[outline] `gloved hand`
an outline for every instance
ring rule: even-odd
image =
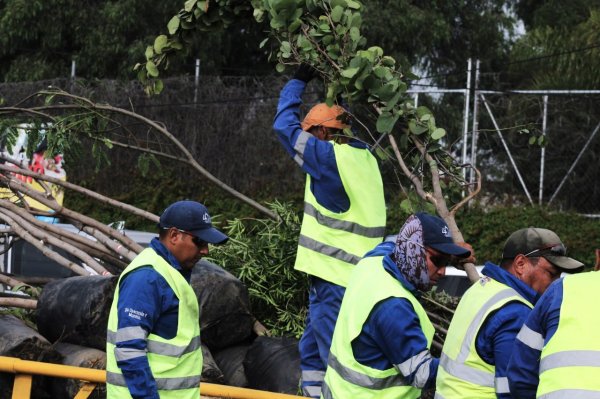
[[[294,80],[295,79],[301,80],[307,83],[314,78],[318,76],[318,72],[315,68],[310,65],[305,63],[301,63],[300,65],[293,76]]]

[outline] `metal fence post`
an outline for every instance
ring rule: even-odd
[[[469,57],[467,67],[467,82],[465,90],[465,104],[464,108],[463,131],[463,136],[462,159],[463,164],[467,163],[468,132],[469,111],[471,82],[472,59]],[[463,167],[463,178],[466,177],[466,171]]]
[[[538,201],[539,205],[542,205],[543,195],[544,178],[545,160],[545,146],[542,146],[541,150],[540,169],[539,195]],[[546,138],[547,132],[547,119],[548,99],[548,95],[543,95],[543,110],[542,133],[542,137]]]
[[[472,167],[476,169],[477,153],[478,127],[478,108],[479,102],[478,89],[480,70],[480,60],[476,60],[475,72],[474,87],[473,111],[472,130],[471,163]],[[473,183],[475,179],[475,174],[471,170],[469,182]]]

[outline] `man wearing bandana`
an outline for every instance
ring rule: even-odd
[[[409,217],[400,231],[395,243],[387,242],[378,245],[361,260],[353,272],[345,292],[335,329],[321,398],[419,398],[422,389],[434,387],[439,360],[431,355],[429,351],[434,333],[434,329],[418,299],[418,291],[427,291],[445,272],[445,267],[453,257],[465,259],[471,254],[469,244],[461,246],[454,243],[447,225],[441,218],[424,213],[418,213]]]

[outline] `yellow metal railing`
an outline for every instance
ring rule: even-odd
[[[51,377],[76,379],[86,381],[73,399],[87,399],[98,384],[106,382],[106,371],[86,368],[23,360],[16,358],[0,356],[0,372],[15,373],[12,399],[30,399],[33,374]],[[232,399],[298,399],[302,397],[297,396],[243,388],[207,383],[201,383],[201,395]]]

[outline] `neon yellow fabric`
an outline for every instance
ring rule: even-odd
[[[352,270],[364,254],[381,242],[385,233],[386,213],[382,179],[376,160],[368,149],[359,149],[346,144],[334,144],[334,150],[340,177],[350,201],[350,207],[346,212],[340,213],[332,212],[319,204],[310,189],[311,177],[307,176],[305,192],[305,208],[295,266],[296,269],[342,286],[346,285]]]
[[[561,397],[585,398],[600,397],[600,342],[599,338],[600,324],[600,319],[596,303],[600,282],[600,272],[587,272],[565,277],[563,281],[563,299],[560,310],[559,324],[555,333],[542,350],[540,362],[540,380],[537,392],[537,398],[545,397],[556,398]]]
[[[374,306],[382,300],[392,297],[404,298],[410,301],[420,321],[422,329],[427,339],[429,349],[434,333],[434,329],[423,308],[416,298],[395,279],[386,272],[382,264],[383,257],[370,257],[364,259],[356,266],[346,290],[334,332],[328,367],[326,372],[322,398],[346,399],[351,398],[369,399],[419,398],[421,390],[405,384],[404,377],[394,368],[379,370],[360,364],[354,357],[351,343],[360,333]],[[402,315],[394,315],[391,317],[402,317]]]
[[[466,291],[459,304],[451,321],[442,351],[436,382],[436,398],[453,399],[475,399],[496,398],[496,392],[505,394],[508,390],[508,383],[504,378],[499,385],[495,378],[495,366],[487,363],[478,355],[475,344],[478,332],[488,316],[508,303],[516,301],[524,303],[531,308],[532,304],[523,298],[513,289],[488,277],[484,277]]]
[[[118,323],[117,305],[119,296],[119,285],[124,276],[137,268],[150,265],[164,278],[175,293],[179,300],[178,321],[177,333],[175,337],[168,340],[150,333],[147,338],[148,344],[147,356],[152,373],[158,385],[161,399],[196,399],[200,396],[199,384],[203,361],[200,343],[199,309],[196,295],[190,285],[181,274],[149,247],[140,253],[121,274],[113,300],[108,322],[107,357],[107,399],[114,399],[131,398],[115,358],[116,339]]]

